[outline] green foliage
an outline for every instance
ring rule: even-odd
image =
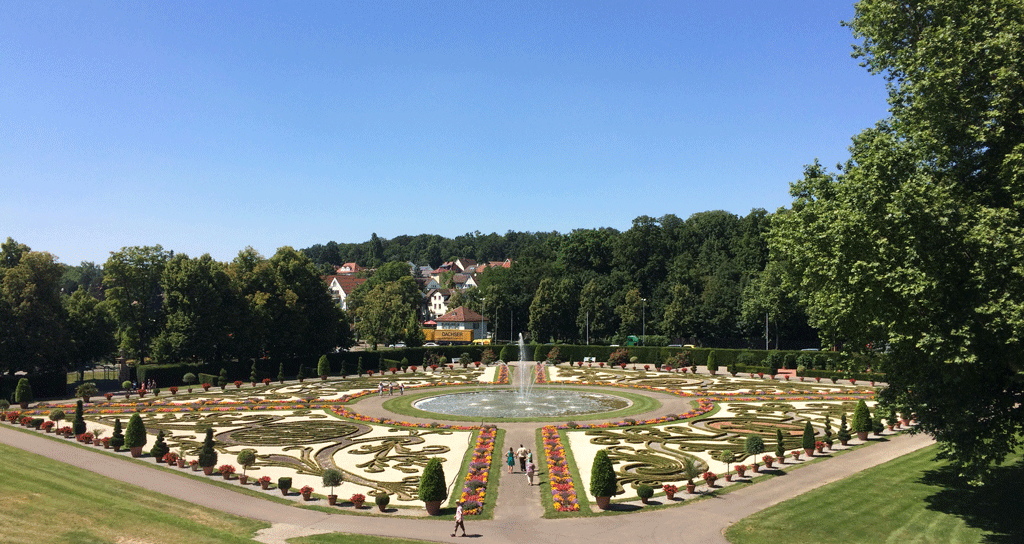
[[[99,390],[94,382],[88,382],[80,385],[76,388],[75,395],[81,397],[90,397],[95,396],[99,394]]]
[[[307,376],[305,372],[305,367],[302,365],[300,365],[297,373],[296,377],[299,381],[304,380]],[[360,371],[361,369],[361,361],[360,363]]]
[[[390,494],[383,493],[376,496],[374,500],[375,504],[380,508],[384,508],[388,506],[390,502]]]
[[[226,368],[221,367],[219,375],[217,385],[222,388],[226,387],[228,383],[228,374]]]
[[[616,493],[618,486],[613,464],[608,455],[606,450],[602,449],[597,452],[593,463],[591,472],[590,493],[595,497],[611,497]]]
[[[727,471],[729,470],[728,466],[736,461],[736,455],[734,451],[730,449],[725,449],[720,451],[718,458],[719,461],[727,465]]]
[[[538,362],[546,360],[546,354],[549,348],[543,344],[532,345],[533,353],[533,360]]]
[[[20,378],[17,385],[15,393],[15,402],[22,403],[28,403],[33,401],[32,388],[27,378]]]
[[[277,379],[279,382],[283,382],[285,380],[284,371],[284,363],[282,362],[280,363],[279,364],[279,368],[278,372]]]
[[[119,418],[115,420],[112,436],[110,440],[110,446],[115,449],[118,449],[125,446],[125,437],[123,433],[122,425]]]
[[[681,466],[683,477],[687,479],[687,485],[694,485],[693,480],[699,477],[702,472],[702,464],[695,457],[688,455],[684,455]]]
[[[317,372],[320,377],[325,377],[331,374],[330,364],[328,359],[326,355],[322,355],[318,361]]]
[[[646,484],[642,484],[637,487],[637,496],[642,499],[650,499],[654,494],[654,489],[650,486]]]
[[[809,420],[805,424],[805,425],[802,437],[802,445],[803,449],[808,450],[815,448],[815,432]]]
[[[779,369],[781,365],[781,360],[783,356],[780,352],[776,351],[770,351],[766,359],[766,362],[769,370],[768,374],[773,376],[777,374]]]
[[[854,432],[871,432],[871,415],[868,407],[865,401],[862,398],[858,403],[853,415],[852,428]]]
[[[490,348],[486,348],[482,352],[480,360],[482,365],[489,365],[495,362],[496,358],[494,351]]]
[[[443,468],[440,458],[434,457],[428,461],[421,477],[418,489],[418,496],[421,501],[428,502],[445,500],[448,497]]]
[[[197,378],[196,374],[190,372],[183,375],[182,382],[187,385],[191,385],[197,383]]]
[[[159,460],[163,458],[170,450],[165,441],[163,430],[159,430],[157,436],[156,440],[150,452],[153,457]]]
[[[148,441],[146,430],[140,415],[137,413],[133,413],[130,419],[124,437],[124,446],[128,448],[136,448],[145,446]]]
[[[84,419],[84,412],[83,401],[77,400],[74,418],[72,426],[73,432],[76,436],[86,432],[86,423]]]
[[[782,457],[786,452],[786,446],[784,437],[781,429],[777,428],[776,431],[776,444],[775,453],[776,457]]]
[[[257,459],[255,450],[251,449],[244,449],[239,452],[236,458],[238,464],[243,467],[243,475],[249,467],[255,464]]]
[[[254,382],[260,381],[258,377],[257,365],[254,359],[251,366],[249,379],[251,383],[256,383]]]
[[[825,439],[831,439],[833,434],[830,416],[826,414],[824,426],[823,435]]]
[[[48,418],[56,424],[60,421],[65,419],[66,415],[64,411],[59,409],[54,409],[49,413]]]
[[[509,362],[517,360],[519,358],[514,354],[519,350],[512,344],[505,344],[500,351],[500,358],[502,361]]]
[[[286,491],[292,488],[292,477],[279,477],[277,483],[278,489]]]
[[[713,349],[708,355],[707,360],[706,367],[709,372],[715,372],[718,370],[717,357],[717,352]]]
[[[122,388],[126,391],[131,391],[133,387],[133,383],[131,381],[125,380],[127,381],[122,382]]]
[[[218,459],[218,453],[215,448],[215,442],[213,436],[213,428],[207,428],[205,432],[205,437],[198,456],[198,465],[204,468],[216,466]]]
[[[753,435],[747,437],[745,442],[744,449],[747,456],[755,456],[765,452],[765,445],[763,439],[759,436]]]
[[[847,426],[847,420],[846,415],[844,412],[841,417],[841,421],[839,429],[836,434],[837,438],[840,442],[844,442],[850,440],[851,436],[850,432]]]
[[[341,485],[343,481],[343,474],[338,468],[329,468],[322,473],[322,486],[331,488],[331,495],[334,495],[334,488]]]

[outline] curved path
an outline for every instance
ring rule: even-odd
[[[928,435],[894,435],[877,444],[853,449],[825,462],[813,463],[791,472],[721,496],[671,508],[632,513],[625,517],[613,514],[582,518],[542,519],[541,486],[527,487],[524,474],[506,474],[502,452],[521,443],[532,448],[537,423],[503,423],[500,427],[506,431],[504,443],[496,447],[495,466],[491,474],[500,481],[493,520],[466,519],[469,535],[497,543],[590,544],[595,541],[697,542],[727,544],[722,532],[731,524],[762,509],[934,443]],[[438,541],[450,540],[451,520],[394,518],[378,516],[330,514],[273,502],[142,463],[128,462],[119,456],[2,423],[0,427],[0,442],[96,473],[215,510],[272,523],[272,527],[257,534],[256,540],[270,544],[284,543],[288,538],[321,533],[342,532]],[[371,397],[359,404],[359,412],[375,416],[383,399]],[[658,412],[669,413],[689,410],[667,404]]]

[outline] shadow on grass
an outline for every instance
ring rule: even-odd
[[[980,486],[968,486],[951,466],[925,472],[919,482],[942,489],[925,499],[928,509],[959,517],[969,526],[993,533],[985,536],[982,542],[989,544],[1013,544],[1024,542],[1024,521],[1017,507],[1024,487],[1024,459],[1013,464],[994,468],[991,480]]]

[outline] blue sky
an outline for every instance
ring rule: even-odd
[[[789,204],[788,186],[815,157],[830,166],[847,158],[850,137],[887,115],[884,81],[867,73],[850,55],[853,35],[838,23],[853,17],[852,3],[826,1],[618,2],[41,2],[13,0],[0,5],[0,240],[8,236],[68,263],[98,262],[123,246],[156,245],[195,256],[207,253],[226,262],[248,245],[270,257],[279,246],[305,247],[326,241],[351,242],[407,234],[569,230],[610,226],[625,231],[636,216],[688,215],[718,208],[742,215],[757,207],[773,210]]]

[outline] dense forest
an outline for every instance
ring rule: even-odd
[[[513,260],[511,268],[488,268],[478,276],[479,287],[455,295],[455,305],[466,305],[487,317],[498,339],[516,338],[521,331],[539,342],[596,343],[621,343],[626,335],[647,335],[650,343],[668,341],[718,347],[763,347],[767,314],[771,348],[817,347],[819,338],[791,297],[781,289],[784,266],[769,263],[766,236],[773,216],[759,208],[742,217],[723,211],[700,212],[684,220],[674,215],[637,217],[624,233],[610,228],[574,230],[568,234],[508,232],[504,235],[471,233],[453,238],[425,234],[384,239],[374,234],[369,241],[356,244],[329,242],[300,250],[327,274],[346,261],[374,268],[393,261],[435,267],[459,257],[483,262]]]

